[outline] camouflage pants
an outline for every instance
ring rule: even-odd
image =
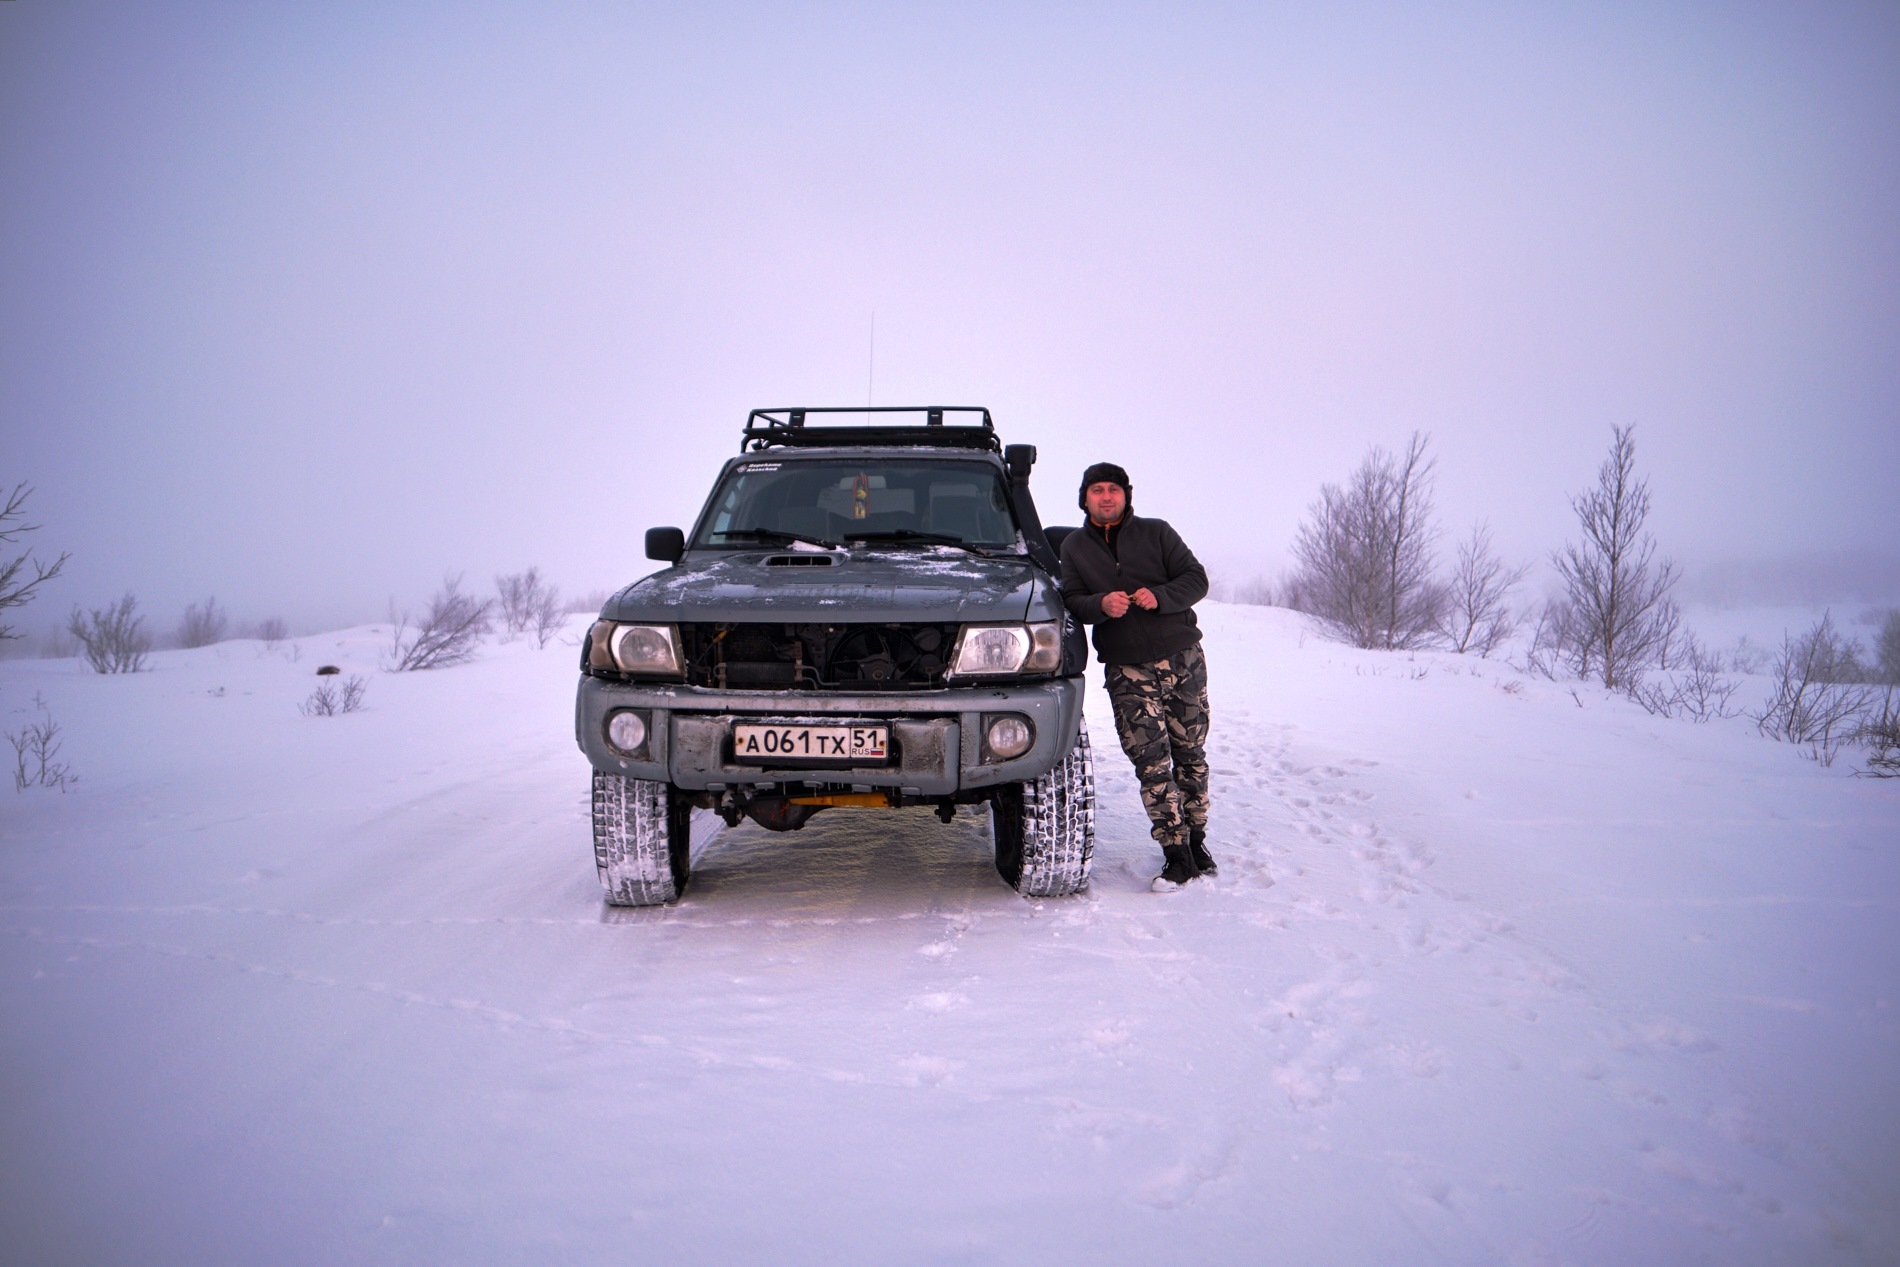
[[[1203,654],[1198,644],[1159,661],[1142,664],[1105,666],[1105,684],[1111,700],[1120,743],[1134,766],[1154,839],[1164,846],[1187,843],[1189,827],[1206,827],[1209,807],[1209,771],[1205,748],[1209,724],[1207,673]]]

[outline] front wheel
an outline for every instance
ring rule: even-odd
[[[595,771],[593,775],[592,812],[597,869],[609,904],[620,906],[649,906],[677,901],[690,876],[690,804],[680,792],[668,783],[630,779],[620,775]]]
[[[1086,888],[1094,845],[1094,787],[1091,749],[1085,724],[1080,724],[1074,746],[1061,762],[1039,778],[999,789],[992,803],[992,824],[997,869],[1002,878],[1025,897],[1069,896]]]

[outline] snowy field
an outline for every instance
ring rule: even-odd
[[[982,817],[834,810],[792,836],[696,821],[694,885],[677,908],[617,913],[602,906],[587,838],[587,766],[572,742],[573,646],[497,645],[463,668],[400,676],[378,673],[379,630],[159,653],[149,674],[100,678],[75,660],[0,662],[0,709],[15,730],[37,691],[63,727],[77,788],[0,796],[0,1239],[6,1262],[107,1264],[693,1262],[1870,1263],[1900,1261],[1900,784],[1818,767],[1739,720],[1699,727],[1485,661],[1360,653],[1316,639],[1291,612],[1207,604],[1219,879],[1164,896],[1147,891],[1159,861],[1092,673],[1102,832],[1092,892],[1079,899],[1027,903],[994,877]],[[370,677],[365,712],[310,720],[296,710],[326,661]]]

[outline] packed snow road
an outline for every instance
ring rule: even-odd
[[[1098,685],[1090,686],[1102,810],[1094,884],[1085,898],[1027,903],[995,877],[983,817],[831,810],[789,836],[697,819],[693,884],[678,907],[618,912],[601,904],[587,833],[587,766],[571,744],[572,647],[493,646],[479,663],[432,674],[376,674],[376,630],[161,654],[151,674],[102,679],[73,661],[0,663],[8,730],[41,694],[82,782],[0,801],[0,1239],[15,1261],[108,1263],[685,1261],[1875,1263],[1900,1257],[1900,787],[1817,767],[1737,723],[1699,728],[1463,657],[1372,655],[1317,641],[1291,613],[1208,604],[1218,878],[1161,896],[1147,890],[1158,861]],[[371,676],[364,713],[308,720],[295,709],[321,661]]]

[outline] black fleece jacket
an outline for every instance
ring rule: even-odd
[[[1118,524],[1106,530],[1090,522],[1064,538],[1061,553],[1063,575],[1062,592],[1066,606],[1078,620],[1095,626],[1093,640],[1100,661],[1110,664],[1136,664],[1157,661],[1198,643],[1201,636],[1191,607],[1209,592],[1206,571],[1167,522],[1126,513]],[[1153,593],[1159,605],[1151,612],[1132,604],[1124,616],[1108,619],[1102,609],[1102,595],[1112,591],[1132,592],[1144,587]]]

